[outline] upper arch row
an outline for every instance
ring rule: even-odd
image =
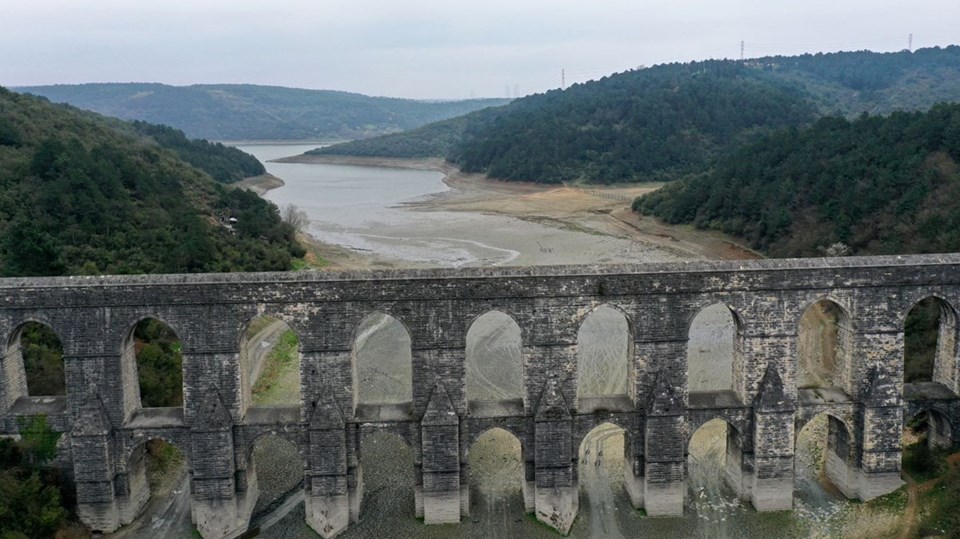
[[[696,317],[706,309],[718,305],[723,305],[729,311],[738,331],[742,331],[750,322],[750,318],[744,315],[745,308],[741,308],[730,303],[712,298],[697,303],[687,311],[684,323],[685,333],[689,333]],[[643,330],[636,323],[629,310],[614,302],[592,303],[588,309],[581,309],[576,314],[575,327],[579,328],[600,309],[609,308],[621,314],[626,321],[631,335],[640,338],[637,332]],[[836,305],[853,326],[857,328],[857,317],[850,301],[833,295],[822,295],[807,301],[794,317],[791,326],[798,329],[802,316],[814,305],[825,301]],[[236,332],[237,349],[245,339],[246,330],[253,321],[266,316],[280,319],[299,335],[307,329],[297,321],[302,318],[280,310],[270,310],[246,318]],[[957,311],[953,303],[942,294],[936,293],[919,294],[906,302],[905,311],[894,313],[893,319],[899,320],[901,328],[911,309],[924,300],[935,299],[947,313],[956,319]],[[518,322],[518,317],[507,309],[493,308],[469,318],[464,336],[468,335],[478,320],[493,314],[509,320],[519,328],[524,342],[528,341],[530,328]],[[373,310],[361,317],[354,326],[349,343],[356,343],[358,331],[369,318],[377,316],[382,316],[396,321],[412,339],[414,334],[402,315],[382,310]],[[151,313],[139,315],[125,325],[120,342],[122,348],[138,324],[146,319],[154,319],[168,325],[180,339],[184,334],[178,326],[163,316]],[[17,321],[8,334],[6,342],[8,347],[14,342],[25,325],[32,322],[47,326],[62,340],[60,333],[56,330],[57,324],[41,315],[33,314]]]

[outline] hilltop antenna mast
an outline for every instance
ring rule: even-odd
[[[740,48],[740,60],[743,61],[744,59],[745,42],[741,39]]]
[[[565,69],[562,69],[561,72],[561,90],[565,88]]]
[[[908,37],[908,50],[909,52],[913,52],[912,45],[913,38],[913,34],[911,32]]]

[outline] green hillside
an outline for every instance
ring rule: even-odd
[[[599,80],[516,100],[506,106],[472,113],[461,119],[428,125],[411,132],[326,147],[313,153],[395,157],[442,156],[470,172],[480,172],[496,178],[551,183],[577,181],[600,183],[668,179],[704,168],[711,160],[783,127],[810,125],[818,116],[833,114],[854,117],[862,112],[887,113],[896,110],[923,110],[940,101],[960,100],[960,46],[895,53],[852,52],[753,59],[748,61],[711,61],[664,65],[612,75]]]
[[[127,273],[284,270],[291,268],[292,258],[304,254],[291,227],[280,220],[277,209],[250,192],[223,186],[201,169],[241,170],[249,164],[249,156],[232,163],[235,152],[223,152],[206,142],[186,143],[187,152],[202,168],[193,167],[157,142],[173,147],[182,143],[181,134],[156,126],[126,124],[0,88],[0,274],[6,276],[99,273]],[[239,220],[232,229],[222,223],[231,216]]]
[[[719,161],[709,171],[669,185],[634,202],[635,210],[662,218],[671,223],[693,223],[700,228],[713,228],[747,239],[753,247],[775,256],[815,256],[830,252],[829,247],[841,242],[846,247],[832,250],[860,254],[895,254],[960,251],[960,104],[940,104],[925,112],[895,112],[886,117],[865,115],[852,121],[836,117],[822,118],[808,129],[787,129],[760,142],[746,146]]]
[[[345,92],[250,85],[197,85],[182,87],[159,84],[131,83],[89,84],[22,87],[16,91],[43,96],[56,103],[65,103],[113,117],[169,125],[184,131],[188,137],[215,140],[338,140],[362,138],[416,128],[425,124],[461,115],[486,107],[507,103],[506,99],[478,99],[458,101],[423,101],[367,96]]]

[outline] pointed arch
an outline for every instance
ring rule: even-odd
[[[632,322],[626,313],[618,307],[610,304],[603,304],[596,307],[585,316],[578,330],[576,351],[577,361],[577,398],[592,397],[630,396],[633,376],[634,341],[635,335]]]
[[[412,350],[410,334],[402,322],[390,315],[376,310],[363,318],[355,328],[352,343],[352,353],[354,397],[354,404],[402,404],[411,403],[413,399],[412,368]]]
[[[925,408],[912,416],[914,417],[904,416],[905,423],[903,449],[905,462],[910,451],[910,446],[914,443],[920,443],[931,449],[941,449],[952,450],[956,445],[954,441],[954,429],[949,416],[934,408]],[[908,439],[908,432],[912,439]]]
[[[704,307],[691,319],[688,330],[687,353],[687,381],[689,393],[728,391],[735,390],[735,371],[738,367],[742,370],[743,326],[740,316],[729,305],[719,302]]]
[[[691,490],[703,492],[706,496],[690,500],[697,505],[702,502],[715,503],[718,498],[733,498],[741,496],[745,491],[743,472],[743,446],[745,442],[740,431],[730,422],[722,418],[714,417],[691,429],[685,448],[687,458],[688,482]],[[732,490],[732,494],[717,489],[721,483]],[[721,477],[723,481],[717,482],[710,478]]]
[[[465,362],[466,396],[468,401],[497,401],[523,399],[525,386],[522,353],[522,335],[521,328],[512,317],[498,310],[491,310],[473,320],[466,334]]]
[[[799,388],[822,388],[837,387],[849,392],[852,383],[851,379],[855,330],[852,318],[846,308],[838,302],[828,298],[824,298],[809,304],[804,310],[798,323],[797,340],[798,368],[797,376]]]
[[[497,501],[507,499],[516,506],[518,515],[526,506],[524,498],[526,486],[522,440],[515,433],[500,427],[491,427],[480,433],[469,444],[465,461],[467,466],[471,494],[470,499],[471,503],[485,503],[492,504]]]
[[[796,424],[794,476],[799,479],[807,478],[816,481],[820,481],[822,469],[827,479],[848,498],[852,499],[856,497],[856,476],[855,466],[851,464],[853,439],[851,425],[847,420],[828,412],[823,412],[807,418],[799,418]]]
[[[280,503],[301,488],[306,469],[305,460],[301,449],[295,441],[277,432],[266,431],[252,440],[246,453],[247,464],[246,473],[246,485],[257,485],[257,500],[253,510],[253,514],[259,514],[273,504]]]
[[[5,395],[5,402],[0,403],[5,410],[21,397],[31,396],[38,397],[65,396],[67,391],[62,341],[52,327],[46,323],[31,319],[21,323],[12,331],[7,340],[2,365],[5,384],[4,390],[1,394]]]
[[[143,316],[129,326],[121,343],[120,355],[125,397],[125,418],[129,418],[136,409],[155,407],[183,407],[183,379],[182,341],[177,331],[168,323],[156,316]]]
[[[142,512],[152,494],[151,489],[151,475],[184,466],[188,467],[189,454],[177,440],[162,436],[151,436],[132,445],[124,456],[123,466],[125,471],[124,481],[118,483],[117,490],[121,512],[120,519],[122,524],[129,524]]]
[[[240,348],[241,406],[244,413],[250,406],[300,406],[302,400],[301,379],[300,373],[302,361],[300,339],[296,331],[282,319],[267,315],[259,315],[247,321],[240,335]]]
[[[938,382],[953,390],[956,384],[957,342],[957,313],[951,304],[939,296],[931,295],[916,302],[904,318],[903,322],[904,332],[904,383]]]

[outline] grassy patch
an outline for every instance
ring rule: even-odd
[[[297,271],[316,269],[323,269],[332,263],[322,256],[317,245],[310,241],[304,241],[302,236],[299,241],[301,245],[305,250],[305,255],[301,258],[296,258],[292,259],[292,270]]]
[[[897,490],[886,495],[875,498],[864,504],[867,507],[874,509],[899,513],[903,512],[907,505],[908,499],[907,487],[903,486]]]
[[[288,397],[299,393],[299,352],[299,341],[296,334],[292,330],[288,329],[281,334],[275,346],[266,359],[261,373],[253,389],[253,395],[254,405],[290,403]]]

